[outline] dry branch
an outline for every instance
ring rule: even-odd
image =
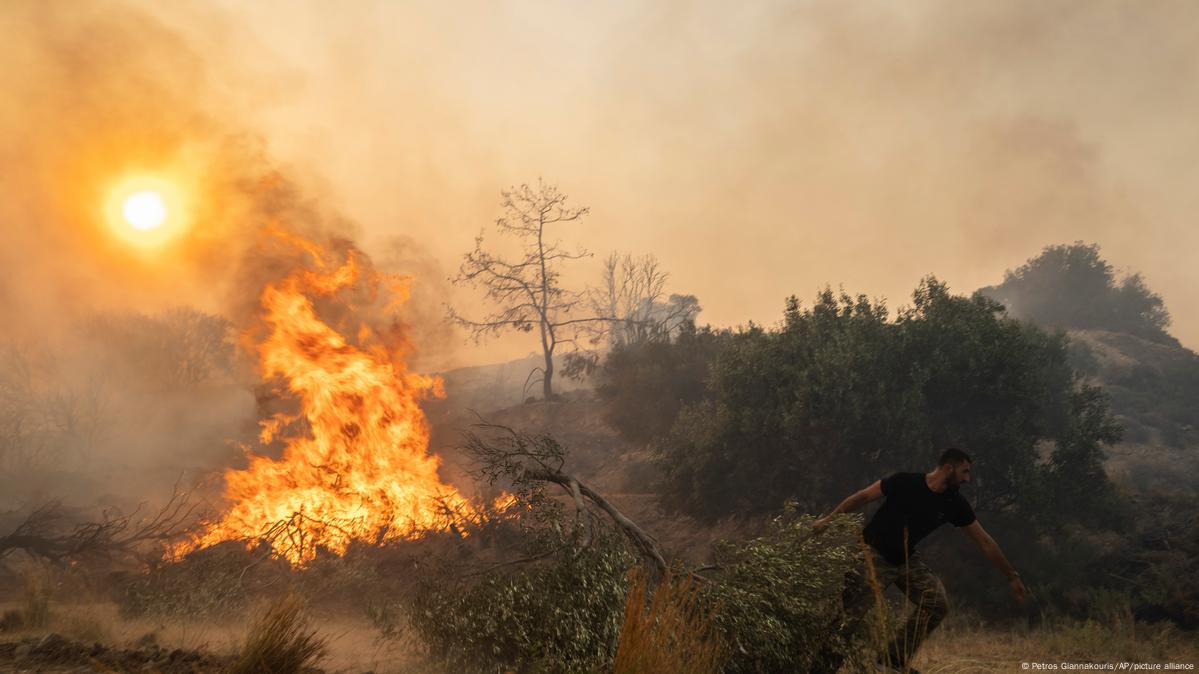
[[[477,460],[479,476],[491,483],[507,479],[518,492],[531,490],[535,485],[546,483],[558,485],[571,497],[576,509],[576,524],[583,513],[590,513],[586,503],[591,503],[606,515],[632,543],[643,558],[659,576],[666,574],[667,565],[656,540],[637,525],[609,500],[573,475],[563,471],[566,451],[554,439],[546,435],[530,435],[502,425],[482,423],[475,426],[493,432],[496,437],[484,438],[473,432],[466,434],[465,450]]]
[[[609,501],[590,487],[573,476],[562,472],[542,469],[527,470],[524,477],[529,480],[550,482],[559,485],[569,493],[579,493],[598,507],[619,527],[658,574],[666,574],[667,565],[655,539],[644,531]]]
[[[180,491],[177,484],[171,497],[163,507],[147,517],[140,517],[144,504],[126,516],[106,509],[99,520],[81,521],[78,511],[70,509],[55,501],[44,504],[34,510],[8,535],[0,536],[0,559],[17,550],[22,550],[32,556],[58,563],[94,558],[111,558],[117,554],[132,555],[145,544],[166,542],[181,537],[193,523],[198,504],[191,500],[192,491]]]

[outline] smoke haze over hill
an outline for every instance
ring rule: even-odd
[[[304,160],[318,160],[341,204],[374,236],[399,231],[423,241],[450,268],[482,227],[498,216],[498,189],[544,175],[594,211],[584,228],[562,236],[601,252],[614,248],[657,253],[679,291],[697,294],[704,307],[703,320],[719,325],[772,320],[789,292],[805,297],[827,282],[903,304],[919,277],[933,271],[961,292],[992,284],[1044,245],[1082,240],[1098,242],[1117,269],[1136,268],[1174,310],[1174,333],[1188,346],[1199,341],[1199,319],[1184,308],[1194,303],[1195,183],[1199,135],[1192,122],[1199,104],[1195,51],[1198,7],[1181,1],[1134,7],[1114,1],[1029,4],[771,2],[733,8],[726,3],[476,4],[366,3],[333,17],[289,3],[267,2],[233,10],[289,68],[295,87],[259,115],[281,153]],[[523,355],[530,347],[520,340],[489,348],[484,354]]]
[[[448,274],[480,228],[497,217],[499,188],[545,175],[594,210],[588,222],[564,236],[598,251],[621,249],[658,254],[678,290],[699,295],[707,321],[722,325],[771,320],[785,295],[833,283],[902,303],[915,280],[933,271],[962,291],[990,284],[1043,245],[1083,239],[1101,244],[1116,268],[1135,267],[1174,309],[1174,333],[1187,345],[1199,340],[1199,320],[1182,308],[1193,303],[1194,175],[1199,136],[1191,124],[1197,105],[1194,4],[1179,2],[1134,10],[1120,3],[978,6],[936,2],[914,6],[767,3],[733,10],[722,4],[458,5],[358,3],[330,17],[319,3],[266,2],[223,6],[76,3],[51,9],[18,3],[4,9],[9,62],[22,64],[5,75],[12,103],[2,117],[9,137],[25,137],[7,153],[32,175],[51,170],[59,181],[79,179],[52,163],[70,155],[114,157],[115,150],[198,129],[251,144],[237,163],[266,149],[279,156],[325,209],[345,213],[378,250],[394,235],[419,242]],[[514,338],[428,362],[433,369],[526,354],[528,343]],[[116,119],[123,135],[97,149],[95,132]],[[56,278],[92,278],[86,269],[38,265]],[[133,294],[150,297],[160,290],[143,283]],[[23,217],[9,199],[10,223]]]

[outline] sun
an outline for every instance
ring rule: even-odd
[[[168,243],[179,238],[187,229],[189,224],[187,193],[178,182],[162,175],[139,174],[125,177],[113,182],[108,189],[104,207],[105,220],[111,233],[125,243],[147,252],[158,250]]]
[[[130,195],[125,199],[123,207],[123,215],[125,219],[135,230],[148,231],[162,226],[167,216],[167,208],[162,195],[158,192],[150,190],[143,190]]]

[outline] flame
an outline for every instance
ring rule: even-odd
[[[297,415],[277,414],[260,422],[260,439],[265,445],[278,438],[286,443],[280,460],[250,453],[246,470],[229,469],[225,474],[229,511],[193,538],[171,552],[176,555],[227,540],[269,541],[275,553],[301,566],[323,548],[341,555],[354,539],[377,543],[449,526],[472,512],[470,504],[452,487],[440,482],[437,458],[428,454],[429,428],[418,401],[428,395],[440,395],[440,380],[406,371],[394,348],[356,346],[318,316],[313,301],[364,285],[376,293],[381,277],[353,250],[336,269],[326,262],[328,254],[312,242],[274,231],[314,259],[313,268],[297,267],[282,281],[267,285],[261,294],[263,337],[254,344],[264,379],[283,382],[300,405]],[[374,333],[365,325],[357,330],[359,346]],[[298,427],[307,429],[285,438],[282,433]],[[245,339],[255,342],[252,332]]]

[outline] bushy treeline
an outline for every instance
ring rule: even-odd
[[[92,355],[102,367],[114,376],[120,377],[123,384],[158,391],[179,391],[233,375],[236,358],[236,349],[232,326],[226,319],[189,308],[182,307],[151,315],[135,313],[97,315],[86,324],[86,332]]]
[[[1072,359],[1079,372],[1100,381],[1110,396],[1112,409],[1124,428],[1126,442],[1141,444],[1159,444],[1175,448],[1199,446],[1199,355],[1181,347],[1171,347],[1122,334],[1104,333],[1077,336],[1071,346]]]
[[[1167,333],[1170,317],[1161,297],[1147,287],[1139,273],[1127,274],[1118,280],[1111,264],[1101,257],[1099,245],[1078,241],[1073,244],[1048,246],[1039,255],[1017,269],[1007,271],[1002,284],[984,288],[979,291],[1004,304],[1013,315],[1041,325],[1071,329],[1100,329],[1126,333],[1163,343],[1177,345],[1177,340]]]
[[[882,303],[825,290],[808,308],[792,297],[779,326],[718,333],[699,331],[680,340],[677,354],[670,343],[634,345],[614,353],[600,370],[600,390],[616,428],[633,440],[651,437],[661,468],[660,494],[664,505],[710,521],[727,515],[776,512],[788,498],[810,513],[825,512],[850,492],[894,471],[928,470],[941,447],[957,444],[973,454],[975,480],[965,491],[982,520],[1033,584],[1043,609],[1055,607],[1083,614],[1093,609],[1101,596],[1120,595],[1144,613],[1184,620],[1196,596],[1161,600],[1160,574],[1182,562],[1170,555],[1145,555],[1129,524],[1146,513],[1110,482],[1103,468],[1103,447],[1121,438],[1104,391],[1085,382],[1073,368],[1067,335],[1008,317],[999,303],[982,295],[959,296],[931,277],[917,287],[911,305],[892,315]],[[976,551],[963,549],[959,555],[941,555],[964,604],[1011,613],[1005,586]],[[669,423],[620,412],[638,409],[679,410]],[[1136,578],[1122,581],[1113,576],[1116,568],[1138,568]],[[662,372],[687,374],[642,386],[640,382]],[[933,547],[955,546],[959,537],[944,535]],[[695,340],[704,340],[703,355],[696,355]]]
[[[613,412],[637,401],[644,409],[679,409],[665,432],[630,416],[609,416],[622,433],[637,439],[653,432],[665,475],[663,486],[666,504],[708,520],[734,513],[770,512],[790,497],[812,512],[827,509],[845,495],[847,487],[864,485],[891,471],[927,467],[938,447],[955,443],[975,454],[977,482],[972,495],[981,511],[1013,510],[1051,526],[1083,519],[1091,521],[1110,512],[1110,486],[1102,469],[1101,446],[1120,437],[1100,391],[1079,381],[1068,361],[1067,338],[1006,317],[998,303],[981,296],[953,296],[944,284],[930,277],[914,292],[913,303],[892,320],[883,303],[824,290],[810,309],[790,298],[778,329],[751,328],[734,333],[699,333],[710,341],[706,369],[687,356],[687,381],[703,380],[703,387],[637,386],[638,381],[677,359],[662,355],[671,345],[649,344],[613,354],[603,369],[599,389]],[[1043,518],[1045,492],[1069,490],[1076,506]],[[666,388],[669,400],[653,400]],[[682,339],[680,350],[695,350]]]

